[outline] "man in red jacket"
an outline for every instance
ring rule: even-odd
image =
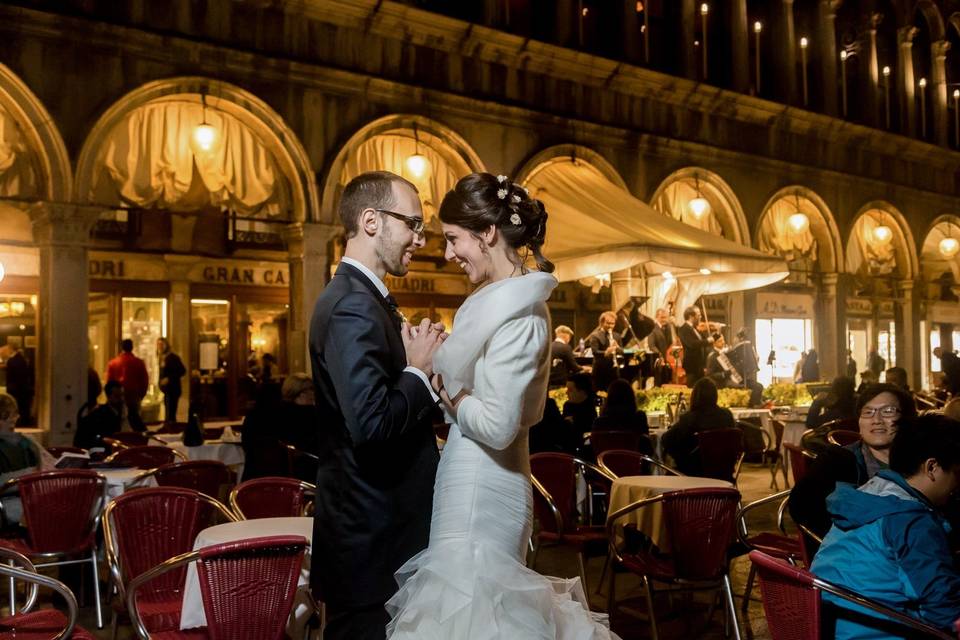
[[[140,405],[147,392],[149,384],[148,373],[144,361],[133,354],[133,341],[125,338],[121,343],[121,351],[116,357],[109,361],[107,371],[107,381],[117,381],[123,385],[125,401],[128,409],[128,419],[132,428],[138,431],[145,431],[145,426],[140,416]]]

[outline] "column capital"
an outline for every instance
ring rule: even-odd
[[[327,254],[327,244],[343,231],[339,225],[324,223],[295,222],[287,226],[284,231],[284,237],[287,244],[290,259],[302,258],[311,254]]]
[[[30,218],[35,242],[41,245],[67,245],[82,246],[88,243],[90,233],[99,216],[101,208],[97,207],[63,203],[40,202],[33,205],[27,210]]]
[[[865,21],[865,27],[869,30],[875,32],[877,28],[882,21],[884,17],[883,13],[877,12],[872,12],[867,14]]]
[[[947,53],[950,48],[950,43],[946,40],[939,40],[931,43],[931,51],[934,58],[940,61],[945,60]]]
[[[919,30],[918,28],[910,25],[899,28],[897,32],[898,43],[901,47],[905,47],[909,48],[912,47],[913,41]]]
[[[820,4],[824,16],[831,17],[835,17],[836,13],[842,4],[842,0],[821,0]]]
[[[905,279],[903,280],[898,280],[896,284],[899,294],[909,298],[912,294],[916,283],[913,279]]]
[[[839,281],[839,273],[821,273],[820,278],[821,284],[825,287],[831,287],[835,288]]]

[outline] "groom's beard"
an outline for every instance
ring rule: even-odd
[[[408,246],[404,246],[396,237],[387,225],[377,239],[376,252],[378,258],[384,266],[386,272],[391,275],[401,277],[406,275],[409,271],[409,267],[403,264],[403,256],[409,250],[412,255],[413,249],[413,242]]]

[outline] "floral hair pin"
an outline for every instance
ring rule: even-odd
[[[520,226],[522,222],[522,220],[519,214],[515,212],[510,216],[510,220],[512,224],[516,226]]]
[[[497,176],[497,179],[498,183],[502,184],[506,183],[508,179],[507,176],[501,174]]]
[[[506,198],[508,194],[508,190],[504,188],[498,190],[497,194],[498,198],[502,200],[506,199]]]

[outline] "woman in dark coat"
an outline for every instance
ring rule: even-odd
[[[719,429],[735,428],[735,420],[730,410],[718,406],[718,391],[714,382],[708,378],[702,378],[694,385],[691,396],[691,407],[661,438],[663,451],[672,457],[679,471],[687,475],[697,476],[703,473],[698,449],[697,433]]]
[[[622,378],[614,381],[609,385],[606,398],[601,408],[600,416],[595,419],[592,427],[592,431],[609,430],[634,431],[643,434],[650,433],[646,413],[638,410],[634,391],[630,383]]]

